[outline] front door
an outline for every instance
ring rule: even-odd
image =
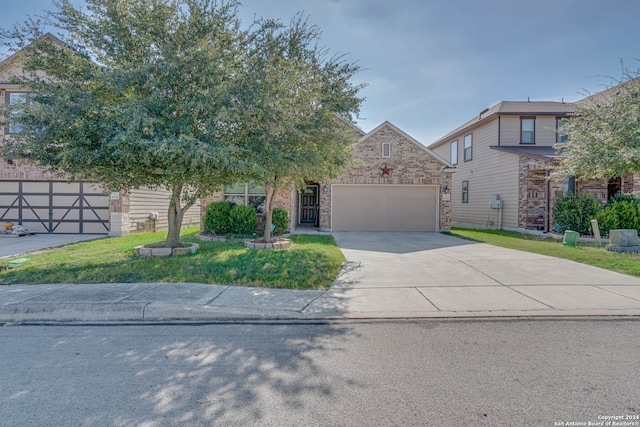
[[[313,185],[315,186],[310,185],[305,189],[301,192],[300,199],[300,224],[316,224],[318,202],[318,185]]]

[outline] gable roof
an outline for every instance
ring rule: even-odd
[[[31,48],[35,42],[33,42],[23,48],[19,51],[15,52],[4,59],[0,63],[0,74],[11,68],[19,57],[20,51]],[[65,44],[57,37],[51,33],[46,33],[38,40],[45,41],[49,41],[56,44],[61,45]]]
[[[561,116],[569,114],[573,111],[573,104],[569,103],[549,101],[502,101],[483,111],[477,116],[447,134],[429,145],[429,147],[436,147],[462,133],[467,132],[473,128],[492,120],[497,116],[518,115],[544,115]]]
[[[375,134],[382,129],[386,127],[391,129],[406,139],[414,144],[429,155],[437,160],[445,166],[445,167],[455,169],[453,165],[443,158],[431,150],[414,138],[399,128],[388,121],[385,121],[359,139],[358,144],[364,142],[370,137]]]
[[[640,84],[640,77],[635,77],[623,82],[617,84],[594,94],[592,94],[576,102],[576,104],[583,104],[588,106],[592,106],[596,105],[601,102],[606,102],[610,100],[621,92],[630,88],[632,89],[634,86]]]

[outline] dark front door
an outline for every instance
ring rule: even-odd
[[[300,224],[315,224],[316,222],[318,203],[318,199],[317,195],[318,191],[318,186],[309,186],[301,192],[300,207]]]

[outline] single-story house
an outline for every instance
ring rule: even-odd
[[[385,122],[366,134],[358,129],[359,140],[353,145],[353,152],[356,162],[334,181],[320,183],[311,181],[300,192],[293,189],[280,190],[276,195],[275,205],[290,212],[290,230],[305,226],[316,227],[322,231],[434,231],[449,230],[451,221],[451,207],[450,200],[451,176],[454,169],[449,162],[391,123]],[[257,186],[241,184],[227,187],[200,204],[202,216],[209,202],[222,200],[255,206],[260,213],[264,206],[264,190]]]

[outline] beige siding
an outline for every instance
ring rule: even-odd
[[[473,130],[473,156],[471,161],[465,162],[462,156],[463,152],[462,141],[464,136],[452,140],[435,148],[437,154],[449,159],[449,142],[458,139],[459,143],[458,163],[452,178],[451,198],[452,220],[454,226],[465,226],[498,228],[498,211],[489,207],[494,194],[498,194],[503,201],[504,205],[502,223],[503,228],[518,228],[518,181],[519,167],[518,156],[490,149],[490,146],[498,145],[498,119]],[[462,181],[469,181],[469,203],[462,203]],[[519,118],[516,118],[518,138],[519,140]],[[504,132],[504,118],[501,127]]]
[[[170,191],[165,190],[135,189],[130,194],[130,203],[129,218],[131,231],[135,231],[145,223],[152,212],[158,213],[158,219],[155,226],[157,230],[168,228],[168,209],[170,197]],[[198,225],[200,222],[200,209],[199,204],[188,209],[183,220],[183,227]]]
[[[501,134],[500,141],[500,146],[519,146],[523,145],[544,146],[552,146],[556,140],[556,116],[537,116],[535,123],[535,144],[520,144],[520,116],[502,116],[500,119]],[[498,145],[497,141],[491,145]]]

